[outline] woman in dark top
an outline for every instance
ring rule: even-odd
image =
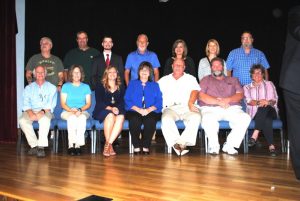
[[[188,56],[187,55],[188,51],[187,46],[184,40],[180,39],[179,39],[175,41],[172,48],[172,57],[168,58],[165,63],[163,76],[164,75],[167,75],[173,72],[172,69],[172,65],[175,58],[181,58],[184,60],[185,64],[185,73],[187,73],[196,77],[195,64],[192,58]]]
[[[112,144],[118,136],[122,129],[124,118],[125,111],[124,108],[124,89],[121,83],[121,80],[116,67],[108,67],[104,72],[102,80],[102,84],[98,85],[95,90],[96,101],[96,105],[93,114],[93,118],[99,120],[100,123],[104,122],[104,133],[106,140],[105,147],[104,145],[103,155],[106,156],[117,155],[113,148]]]
[[[158,83],[152,81],[153,69],[151,63],[147,62],[142,62],[138,69],[138,79],[130,81],[124,98],[125,102],[126,116],[129,121],[129,130],[132,136],[132,141],[134,148],[134,153],[137,154],[141,153],[141,147],[144,154],[149,154],[149,149],[151,142],[152,137],[156,128],[156,122],[159,120],[162,107],[162,94],[159,87]],[[142,133],[141,132],[141,125],[144,125],[144,129]],[[140,140],[140,132],[142,134],[142,138]]]

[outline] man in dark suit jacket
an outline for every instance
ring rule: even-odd
[[[285,51],[283,57],[282,70],[281,68],[280,86],[283,90],[286,109],[287,123],[288,135],[290,142],[290,152],[292,163],[295,173],[297,179],[300,180],[300,78],[299,80],[300,72],[300,6],[296,6],[291,8],[288,16],[288,27],[287,34]]]
[[[107,66],[113,66],[117,68],[123,85],[124,75],[124,67],[122,57],[112,52],[113,42],[112,37],[108,36],[104,36],[102,41],[103,53],[96,57],[95,58],[92,65],[92,74],[91,83],[92,81],[91,87],[93,91],[97,85],[101,83],[102,77],[105,70]]]

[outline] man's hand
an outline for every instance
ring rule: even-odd
[[[189,103],[188,106],[189,106],[189,110],[193,112],[199,112],[199,110],[193,103]]]

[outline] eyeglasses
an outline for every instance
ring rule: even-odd
[[[262,72],[260,71],[256,72],[254,72],[253,75],[262,75]]]

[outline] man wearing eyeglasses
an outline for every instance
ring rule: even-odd
[[[25,135],[28,142],[31,148],[28,152],[29,155],[35,155],[38,157],[45,157],[45,152],[43,148],[48,146],[48,135],[50,127],[50,123],[53,116],[53,111],[56,105],[57,99],[57,91],[56,86],[45,80],[46,76],[47,76],[46,67],[38,66],[34,68],[33,74],[35,78],[35,82],[33,82],[25,87],[23,95],[23,111],[22,115],[19,120],[20,126]],[[32,122],[37,121],[39,124],[38,138],[36,135],[33,128]]]
[[[269,80],[269,77],[268,70],[270,66],[263,52],[253,47],[253,42],[254,40],[251,33],[248,31],[244,31],[241,36],[241,47],[235,49],[230,52],[226,61],[227,72],[227,76],[231,76],[236,77],[238,78],[242,86],[249,84],[252,81],[250,76],[249,75],[250,68],[255,64],[261,64],[265,69],[265,80]]]

